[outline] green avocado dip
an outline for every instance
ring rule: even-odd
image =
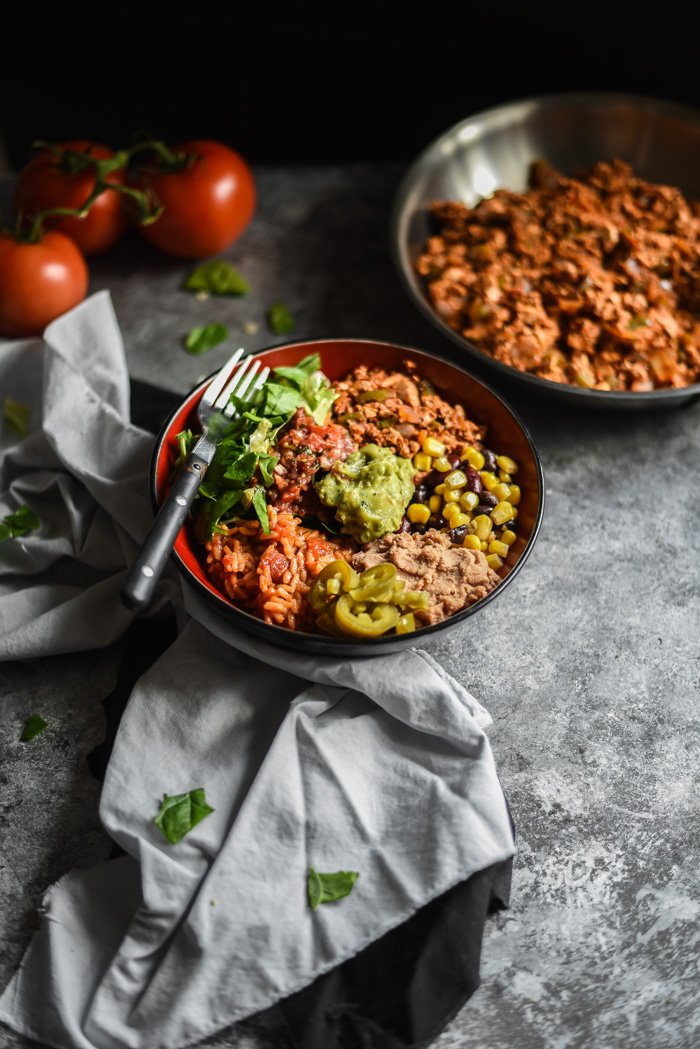
[[[323,504],[334,509],[336,520],[342,525],[341,532],[351,535],[361,543],[365,543],[398,529],[414,491],[415,468],[411,460],[399,458],[389,450],[369,443],[350,455],[344,462],[335,462],[331,471],[314,486]]]

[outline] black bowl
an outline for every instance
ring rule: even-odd
[[[187,582],[228,622],[273,644],[320,655],[372,656],[418,645],[454,629],[501,595],[522,567],[534,546],[542,519],[544,504],[544,483],[540,458],[524,425],[502,398],[459,366],[418,350],[369,340],[326,339],[279,345],[254,355],[270,367],[295,364],[310,352],[320,353],[323,370],[333,380],[340,379],[361,363],[397,371],[407,359],[415,362],[421,375],[428,379],[449,400],[463,404],[470,418],[488,426],[489,442],[517,460],[520,466],[518,477],[522,493],[518,516],[517,538],[511,550],[511,555],[499,571],[503,581],[483,599],[438,624],[427,626],[405,635],[392,635],[364,641],[344,640],[320,634],[313,634],[266,623],[236,605],[212,583],[206,572],[203,547],[195,541],[187,524],[182,528],[174,547],[174,557]],[[155,513],[167,493],[172,466],[178,454],[176,434],[188,427],[198,432],[196,407],[211,376],[195,388],[169,418],[156,442],[151,463],[151,494]]]

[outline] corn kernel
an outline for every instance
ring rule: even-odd
[[[412,503],[408,508],[406,513],[409,521],[413,524],[426,524],[430,516],[430,510],[427,505],[418,503]]]
[[[481,541],[486,540],[492,529],[492,521],[486,514],[480,514],[471,521],[471,527]]]
[[[453,517],[460,515],[460,511],[459,507],[456,503],[452,502],[445,505],[442,512],[446,520],[452,525]]]
[[[448,458],[444,456],[440,456],[434,460],[433,467],[442,473],[447,473],[453,469]]]
[[[491,569],[496,570],[500,568],[504,563],[502,559],[497,554],[493,553],[487,555],[486,559],[487,563]]]
[[[487,491],[491,492],[496,484],[498,484],[498,480],[496,476],[493,472],[483,470],[479,472],[484,487]]]
[[[511,457],[504,455],[496,456],[496,462],[499,468],[500,469],[508,473],[513,474],[517,473],[518,469],[518,465]]]
[[[462,494],[460,489],[449,489],[449,488],[445,491],[443,496],[445,503],[458,502]]]
[[[432,460],[429,454],[422,453],[417,453],[413,458],[413,464],[417,471],[425,472],[432,469]]]
[[[434,487],[434,493],[440,495],[444,495],[446,489],[446,485],[442,483],[439,484]]]
[[[456,528],[464,526],[470,524],[470,516],[460,512],[455,515],[452,515],[449,522],[452,528]]]
[[[460,496],[460,506],[466,511],[472,511],[479,503],[479,496],[473,492],[466,492]]]
[[[471,467],[478,471],[482,469],[484,465],[485,459],[482,453],[478,450],[472,447],[468,447],[462,460],[468,462]]]
[[[433,457],[439,457],[444,455],[446,449],[444,444],[432,436],[427,436],[422,443],[422,451],[427,454]]]
[[[508,545],[501,541],[494,540],[489,543],[488,549],[490,553],[499,555],[502,559],[508,556],[509,549]]]
[[[502,482],[495,485],[491,493],[496,496],[500,502],[508,499],[511,490],[510,486]]]
[[[464,488],[467,483],[467,478],[463,471],[456,469],[448,473],[445,479],[445,483],[449,489],[459,489]]]
[[[496,533],[492,530],[489,534],[486,539],[486,542],[489,544],[497,538]]]
[[[508,502],[510,502],[512,506],[516,506],[519,504],[521,496],[521,488],[517,485],[510,485],[510,493],[508,497]]]
[[[500,525],[505,523],[513,518],[514,510],[513,506],[508,502],[504,501],[500,501],[491,513],[491,520],[493,524]]]
[[[516,533],[509,529],[504,529],[501,536],[501,541],[509,547],[513,545],[517,537]]]
[[[513,509],[511,519],[512,520],[514,521],[518,516],[518,511],[516,507],[511,503],[511,506],[513,506]]]
[[[481,542],[478,537],[474,534],[468,534],[464,539],[462,544],[464,548],[470,549],[481,550]]]
[[[431,512],[435,514],[441,511],[442,504],[442,500],[441,495],[437,494],[430,497],[428,503],[429,508]]]
[[[512,476],[508,473],[500,469],[498,475],[501,482],[510,483],[512,480]]]
[[[480,548],[482,552],[486,552],[488,547],[488,542],[485,540],[481,540],[480,543]]]

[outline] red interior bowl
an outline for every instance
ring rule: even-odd
[[[204,550],[193,538],[187,526],[182,528],[174,546],[174,558],[188,582],[230,622],[273,643],[306,651],[331,654],[369,655],[392,651],[422,643],[438,633],[455,627],[499,595],[523,565],[535,542],[543,515],[544,497],[543,473],[538,453],[525,427],[512,410],[498,395],[459,366],[421,351],[392,344],[358,339],[323,339],[281,345],[261,352],[255,356],[270,367],[295,364],[309,353],[319,352],[324,373],[332,380],[340,379],[360,364],[398,371],[406,360],[414,361],[422,377],[426,377],[447,400],[462,403],[469,417],[488,428],[487,445],[512,457],[520,464],[518,479],[522,492],[518,516],[518,536],[509,558],[500,571],[503,582],[482,600],[438,624],[422,628],[411,634],[356,641],[296,631],[266,623],[238,607],[210,581],[206,572]],[[169,476],[178,453],[176,435],[188,427],[196,433],[199,429],[196,408],[210,377],[193,390],[166,423],[156,443],[151,465],[151,492],[155,512],[167,493]]]

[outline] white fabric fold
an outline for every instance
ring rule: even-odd
[[[100,812],[107,831],[129,854],[119,860],[66,875],[45,896],[40,928],[0,1002],[0,1020],[49,1045],[87,1049],[173,1049],[190,1044],[285,997],[357,952],[458,882],[514,853],[508,814],[484,730],[489,715],[426,653],[416,649],[370,659],[321,658],[279,648],[240,633],[183,583],[188,622],[174,644],[136,685],[121,723],[104,786]],[[44,416],[49,479],[31,438],[2,479],[8,502],[23,482],[38,514],[51,512],[51,525],[24,542],[2,587],[33,580],[31,610],[21,603],[0,622],[3,635],[10,627],[10,652],[60,651],[86,617],[104,616],[113,635],[128,622],[116,606],[120,558],[145,525],[145,434],[128,424],[116,325],[105,296],[98,296],[47,331],[49,374],[61,373],[60,398],[83,396],[86,378],[77,364],[88,340],[100,343],[99,364],[90,372],[91,406],[79,440],[65,439],[67,417],[54,402]],[[182,793],[201,786],[214,810],[175,846],[168,843],[153,821],[162,795]],[[356,870],[360,876],[350,896],[312,912],[305,893],[309,866],[321,871]],[[85,590],[55,579],[65,558],[86,574]],[[90,440],[90,426],[104,426],[103,439]],[[39,635],[30,618],[38,608]],[[41,542],[57,544],[48,556]]]

